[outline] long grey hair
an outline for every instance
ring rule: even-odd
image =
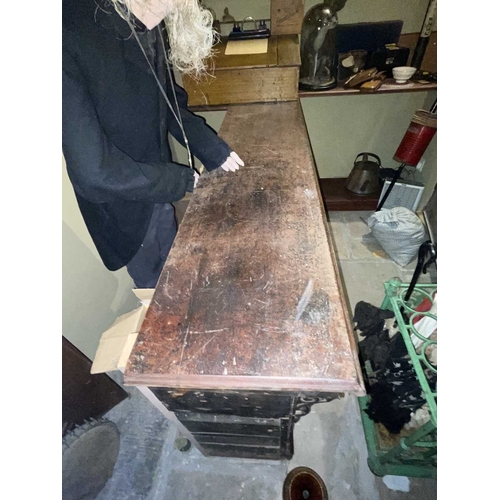
[[[181,73],[190,74],[196,78],[206,73],[206,62],[212,55],[212,48],[216,39],[215,33],[212,26],[213,17],[210,11],[200,5],[197,0],[109,0],[120,16],[130,22],[131,4],[139,4],[146,9],[154,9],[159,3],[170,4],[169,9],[164,20],[167,30],[170,48],[168,55],[169,60]]]

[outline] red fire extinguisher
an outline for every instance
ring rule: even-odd
[[[415,114],[396,152],[393,159],[408,166],[416,166],[424,153],[435,134],[437,129],[437,115],[428,111],[418,110]]]
[[[437,129],[437,113],[431,112],[437,110],[437,102],[432,106],[432,111],[418,110],[415,114],[393,158],[401,164],[378,206],[376,211],[379,211],[383,206],[405,166],[416,167],[435,134]]]

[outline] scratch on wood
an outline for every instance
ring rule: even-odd
[[[187,361],[186,362],[184,366],[185,366],[191,362],[193,360],[202,352],[203,352],[207,345],[214,339],[217,334],[214,334],[196,353]]]
[[[224,328],[220,329],[213,330],[201,331],[197,331],[189,332],[192,334],[202,334],[211,333],[215,333],[223,331],[228,330],[228,328]]]
[[[188,325],[182,348],[180,361],[179,363],[179,367],[183,366],[182,365],[183,358],[185,346],[187,345],[187,340],[189,333],[189,325]]]
[[[172,298],[168,292],[168,284],[170,275],[170,271],[167,271],[167,276],[166,281],[164,287],[165,294],[169,299],[173,299]],[[159,305],[161,304],[156,303]]]
[[[310,278],[301,298],[298,303],[296,312],[295,321],[299,320],[308,304],[312,295],[314,284],[314,279]]]

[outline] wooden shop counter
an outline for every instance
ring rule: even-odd
[[[196,441],[195,445],[206,455],[277,459],[293,457],[293,424],[309,412],[313,404],[331,400],[347,392],[365,394],[353,333],[323,206],[316,173],[300,103],[294,102],[233,106],[228,111],[219,133],[246,163],[236,174],[217,171],[203,174],[185,214],[125,371],[125,384],[147,386],[180,421]]]

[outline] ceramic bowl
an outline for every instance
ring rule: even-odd
[[[396,67],[392,69],[393,76],[397,84],[398,83],[406,83],[415,73],[417,68],[405,66],[403,67]]]

